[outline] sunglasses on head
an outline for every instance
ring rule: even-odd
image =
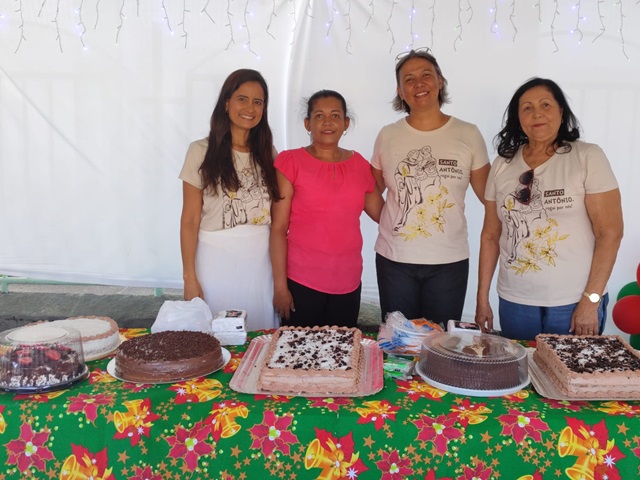
[[[409,50],[401,53],[396,56],[395,59],[396,64],[398,63],[406,57],[410,55],[414,55],[418,53],[424,53],[431,54],[431,49],[428,47],[420,47],[418,48]]]
[[[519,178],[519,183],[524,186],[516,192],[515,197],[517,201],[524,205],[528,205],[531,200],[531,186],[534,178],[534,174],[533,170],[529,170],[522,173]]]

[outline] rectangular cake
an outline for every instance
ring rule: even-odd
[[[536,350],[533,357],[540,370],[551,380],[561,393],[569,398],[626,399],[640,399],[640,354],[618,335],[591,336],[581,336],[541,334],[536,337]]]
[[[322,326],[324,327],[282,327],[274,333],[261,366],[258,378],[258,388],[265,391],[283,393],[308,394],[325,394],[329,393],[342,394],[356,393],[359,387],[362,359],[361,331],[356,328]]]

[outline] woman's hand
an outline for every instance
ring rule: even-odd
[[[599,304],[592,303],[587,299],[583,297],[578,304],[572,315],[570,329],[569,331],[577,335],[599,335],[598,316]]]
[[[295,308],[292,295],[289,289],[284,289],[280,291],[274,289],[274,298],[273,303],[276,311],[278,315],[282,318],[289,320],[291,311],[295,312]]]
[[[203,293],[201,285],[197,279],[192,280],[184,282],[184,300],[191,300],[197,297],[203,298]]]
[[[493,314],[492,309],[488,300],[483,300],[481,301],[477,301],[476,307],[475,322],[479,326],[483,332],[491,332],[493,329]]]

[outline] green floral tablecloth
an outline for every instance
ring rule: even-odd
[[[241,394],[229,388],[230,381],[247,346],[229,348],[233,357],[224,369],[206,377],[176,384],[142,385],[120,382],[106,372],[109,358],[88,363],[91,377],[67,390],[35,395],[0,394],[0,480],[24,478],[47,479],[222,479],[362,479],[484,479],[625,479],[640,478],[640,402],[567,402],[542,398],[530,387],[508,396],[489,398],[454,395],[432,387],[417,377],[406,381],[386,379],[383,391],[365,398],[308,398]],[[121,330],[126,337],[147,334],[146,329]],[[265,332],[253,332],[250,338]]]

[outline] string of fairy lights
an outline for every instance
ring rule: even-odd
[[[225,50],[240,45],[259,58],[259,49],[252,43],[258,23],[273,39],[272,27],[281,12],[287,8],[291,23],[291,43],[295,43],[300,14],[307,17],[310,22],[324,22],[327,39],[339,25],[348,33],[343,47],[348,54],[354,54],[352,42],[356,24],[364,23],[364,33],[372,21],[378,18],[386,24],[386,33],[389,38],[389,53],[396,49],[396,34],[401,27],[403,35],[409,32],[411,40],[403,47],[407,50],[413,48],[416,39],[428,37],[433,48],[435,30],[450,20],[438,17],[438,3],[451,0],[411,0],[405,26],[399,27],[398,16],[404,16],[409,0],[322,0],[329,17],[321,19],[314,8],[314,0],[181,0],[181,7],[176,9],[177,0],[155,0],[163,23],[170,34],[179,36],[185,49],[189,47],[190,29],[194,15],[203,15],[214,25],[223,24],[228,35]],[[486,0],[488,15],[484,18],[475,14],[479,4],[470,0],[458,0],[454,29],[453,49],[457,52],[464,39],[466,28],[472,21],[485,21],[490,18],[489,30],[491,34],[505,36],[510,32],[511,41],[516,43],[520,26],[515,0]],[[68,31],[69,25],[61,25],[62,19],[61,10],[67,8],[73,9],[80,48],[87,49],[89,32],[84,19],[88,9],[93,8],[95,19],[93,30],[97,29],[105,10],[114,8],[115,0],[101,4],[101,0],[41,0],[37,15],[37,21],[49,21],[53,28],[52,36],[62,54],[69,43],[68,36],[63,36],[61,31]],[[539,24],[543,26],[543,9],[550,19],[548,23],[549,37],[554,53],[560,51],[557,35],[568,33],[574,37],[576,45],[581,45],[585,39],[585,7],[593,4],[588,0],[531,0],[530,7],[535,10]],[[619,42],[621,54],[630,62],[625,41],[626,18],[630,8],[639,8],[640,0],[596,0],[595,5],[597,28],[597,34],[590,40],[593,44],[606,34],[615,35]],[[0,27],[9,22],[17,28],[14,53],[18,53],[31,35],[36,35],[35,27],[31,32],[33,19],[26,20],[29,2],[22,0],[6,0],[13,5],[0,12]],[[128,13],[135,9],[135,16],[140,17],[140,0],[119,0],[117,22],[114,26],[114,44],[119,44],[121,34],[128,24]],[[568,32],[564,25],[559,27],[560,17],[572,19],[572,26]],[[352,13],[353,4],[359,5],[357,11],[366,14],[363,19]],[[256,20],[258,10],[261,16],[268,15],[268,25]],[[607,16],[604,12],[606,4],[609,8]],[[173,24],[180,30],[174,32]],[[241,4],[241,15],[237,14]],[[520,12],[523,2],[519,1]],[[615,18],[610,14],[613,8]]]

